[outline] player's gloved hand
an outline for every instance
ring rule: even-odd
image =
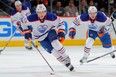
[[[59,30],[58,31],[58,38],[61,43],[63,43],[63,42],[65,39],[65,30],[61,29]]]
[[[30,30],[26,30],[22,33],[27,34],[33,32]]]
[[[106,33],[106,29],[105,28],[101,28],[98,32],[104,34],[102,33]]]
[[[111,16],[112,21],[114,21],[116,18],[116,11],[114,12],[113,13]]]
[[[76,34],[76,30],[74,28],[70,28],[69,31],[69,36],[71,39],[75,39],[74,38]]]
[[[106,33],[106,29],[105,28],[101,28],[98,32],[98,36],[101,37]]]
[[[29,30],[23,31],[19,30],[19,32],[23,35],[21,36],[25,36],[27,34],[31,33],[33,31]]]
[[[116,10],[113,14],[113,18],[116,19]]]
[[[17,23],[17,26],[21,26],[21,21],[17,21],[16,25]]]

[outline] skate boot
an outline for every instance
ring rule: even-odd
[[[67,58],[65,60],[66,64],[65,65],[70,71],[74,71],[74,68],[72,64],[71,63],[69,56],[67,56]]]
[[[81,65],[82,64],[87,62],[87,58],[83,57],[80,61]]]
[[[35,43],[35,47],[38,48],[38,47]]]
[[[110,56],[113,58],[115,58],[115,54],[113,53],[114,52],[110,53]]]
[[[30,41],[27,39],[24,40],[25,48],[28,50],[32,50],[32,46],[30,45]]]
[[[74,71],[74,67],[70,64],[72,63],[68,63],[65,65],[70,71]]]
[[[30,46],[26,46],[24,47],[28,50],[32,50],[33,48]]]

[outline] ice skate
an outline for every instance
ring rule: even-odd
[[[87,62],[87,58],[83,57],[80,61],[81,65],[82,64]]]
[[[115,58],[115,54],[113,53],[114,52],[110,53],[110,56],[113,58]]]
[[[74,71],[74,67],[70,64],[72,63],[68,63],[65,65],[70,71]]]
[[[28,50],[32,50],[33,48],[30,46],[26,46],[24,47]]]

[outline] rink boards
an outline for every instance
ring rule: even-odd
[[[61,17],[61,18],[65,23],[66,28],[67,32],[66,39],[63,44],[63,45],[70,46],[74,45],[72,46],[77,45],[84,45],[85,44],[86,36],[87,27],[83,25],[82,25],[78,27],[77,28],[77,32],[76,36],[74,40],[70,40],[70,38],[68,36],[68,28],[71,24],[74,19],[74,17]],[[1,48],[3,45],[4,47],[7,41],[8,41],[10,37],[16,29],[15,26],[16,25],[12,25],[10,17],[0,17],[0,44]],[[8,46],[23,46],[24,44],[23,38],[19,32],[17,31],[11,41]],[[111,35],[111,36],[113,40],[113,44],[116,45],[116,36],[113,30],[113,29],[110,31]],[[99,39],[97,39],[94,44],[95,45],[101,45],[101,41],[100,43]],[[113,23],[116,24],[116,21]],[[36,44],[41,45],[39,43]],[[116,25],[115,26],[116,28]]]

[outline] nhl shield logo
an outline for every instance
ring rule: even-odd
[[[41,25],[37,28],[40,33],[44,33],[48,27],[47,25]]]

